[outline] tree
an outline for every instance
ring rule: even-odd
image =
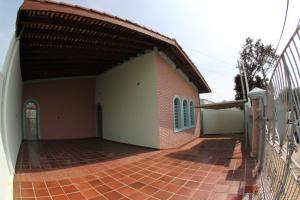
[[[235,85],[234,90],[236,91],[235,98],[236,100],[243,99],[243,93],[242,89],[241,78],[239,74],[237,74],[234,78]],[[243,79],[242,79],[243,81],[245,80]]]
[[[265,89],[268,84],[268,76],[269,72],[273,69],[275,63],[278,57],[275,52],[275,49],[270,45],[264,45],[259,38],[255,41],[249,37],[247,37],[245,43],[240,53],[239,58],[237,62],[237,67],[242,70],[245,69],[246,76],[248,81],[249,91],[255,87],[259,87]],[[242,92],[242,88],[239,74],[234,77],[236,95],[235,96],[236,101],[243,98]]]

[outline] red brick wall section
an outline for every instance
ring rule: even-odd
[[[32,98],[38,101],[40,108],[40,139],[58,139],[83,138],[96,137],[95,118],[96,107],[95,102],[95,89],[96,85],[95,78],[84,78],[80,79],[71,79],[55,80],[27,83],[23,83],[23,106],[25,101]]]
[[[200,109],[195,109],[195,128],[191,128],[180,132],[174,133],[173,107],[173,100],[174,96],[178,96],[189,100],[193,100],[195,106],[199,106],[199,96],[198,91],[187,82],[176,70],[161,57],[159,53],[156,54],[157,66],[157,84],[158,106],[159,122],[160,144],[160,149],[174,148],[182,145],[194,139],[200,135]]]

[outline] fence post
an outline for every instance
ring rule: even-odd
[[[261,156],[262,154],[261,149],[262,151],[263,138],[264,134],[262,130],[260,129],[264,127],[264,116],[265,118],[264,110],[266,90],[264,90],[259,88],[255,88],[249,92],[249,96],[251,100],[252,106],[253,127],[252,130],[251,150],[250,155],[251,157],[256,158],[260,161]]]

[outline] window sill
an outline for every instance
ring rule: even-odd
[[[184,131],[190,129],[195,128],[195,125],[192,126],[186,127],[184,127],[179,129],[175,129],[174,132],[175,133],[183,132]]]

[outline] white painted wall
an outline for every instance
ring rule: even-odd
[[[104,139],[125,143],[149,147],[155,148],[159,148],[158,113],[157,114],[156,72],[154,52],[150,52],[126,62],[97,77],[96,96],[96,100],[102,105],[103,121],[103,135]]]
[[[7,200],[12,199],[13,199],[13,175],[10,174],[9,169],[7,158],[6,154],[5,153],[2,131],[1,129],[0,146],[0,189],[1,199]],[[0,74],[0,97],[2,100],[3,80],[3,76],[1,72]],[[2,110],[2,106],[0,104],[0,111]]]
[[[203,127],[203,133],[206,134],[216,134],[237,133],[243,133],[244,131],[244,113],[242,110],[234,109],[223,109],[219,110],[205,109],[201,109],[202,113]]]
[[[18,153],[22,139],[22,128],[21,124],[22,106],[22,81],[20,67],[19,40],[13,36],[5,60],[3,70],[3,77],[1,73],[0,84],[0,96],[1,100],[0,115],[0,135],[1,133],[0,142],[0,191],[1,199],[8,200],[13,199],[13,181],[14,171]]]

